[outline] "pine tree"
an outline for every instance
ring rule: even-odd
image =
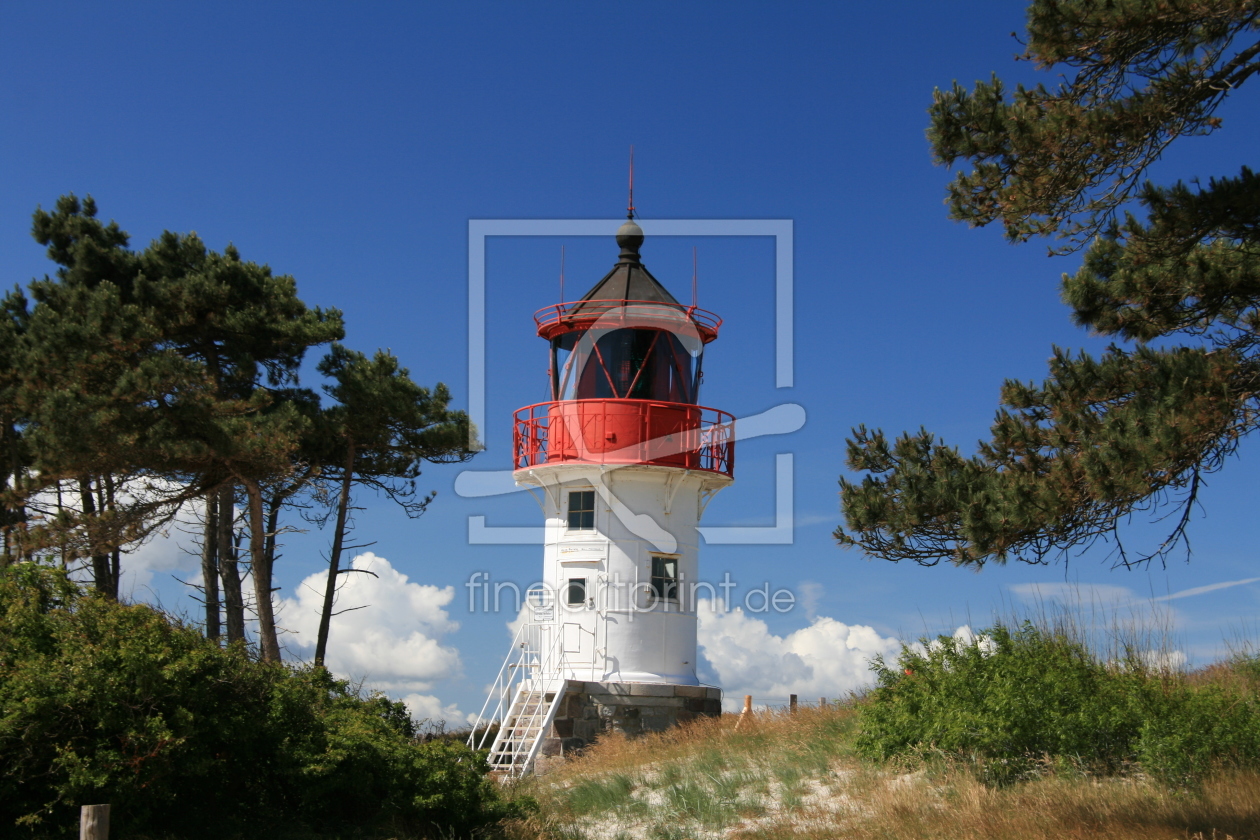
[[[850,468],[870,473],[859,482],[840,479],[845,524],[835,534],[840,543],[892,560],[976,565],[1013,558],[1033,562],[1114,537],[1123,563],[1151,560],[1185,544],[1185,528],[1203,476],[1221,467],[1243,438],[1260,426],[1260,179],[1249,169],[1189,185],[1156,186],[1142,179],[1145,171],[1177,137],[1210,134],[1224,127],[1214,110],[1260,69],[1260,5],[1254,0],[1035,0],[1030,7],[1025,58],[1044,69],[1067,68],[1071,78],[1055,88],[1019,86],[1009,97],[1000,79],[934,94],[929,134],[937,160],[946,166],[968,159],[973,169],[958,174],[948,190],[951,216],[978,226],[1000,222],[1012,241],[1055,235],[1061,252],[1086,247],[1082,268],[1063,280],[1063,295],[1077,324],[1119,340],[1098,359],[1055,349],[1048,378],[1040,387],[1008,380],[990,439],[968,458],[924,429],[889,440],[882,432],[859,427],[847,447]],[[1116,526],[1133,512],[1179,505],[1170,534],[1154,550],[1130,557],[1117,537]]]
[[[315,665],[324,665],[339,575],[347,573],[340,565],[352,502],[352,487],[357,484],[385,493],[411,516],[422,514],[434,495],[417,496],[415,483],[424,462],[454,462],[470,459],[468,418],[464,412],[449,410],[450,393],[441,382],[431,391],[416,384],[392,354],[379,350],[371,359],[336,342],[317,368],[333,381],[323,389],[337,404],[324,409],[318,446],[322,452],[323,477],[338,488],[333,509],[334,531],[314,657]]]
[[[277,660],[280,655],[271,608],[271,566],[266,557],[265,517],[258,514],[262,483],[289,474],[312,419],[294,395],[298,368],[306,349],[343,336],[340,312],[307,307],[297,296],[295,279],[246,260],[230,245],[220,254],[209,250],[195,234],[165,233],[142,252],[129,251],[127,235],[115,224],[98,221],[94,202],[65,196],[51,213],[36,211],[33,234],[60,267],[56,277],[33,282],[22,351],[32,360],[19,379],[16,403],[25,418],[24,436],[38,482],[27,489],[31,493],[65,478],[138,476],[147,481],[148,492],[124,514],[86,516],[74,525],[87,526],[93,551],[140,538],[180,504],[194,497],[217,498],[218,559],[235,556],[222,527],[231,532],[233,487],[244,488],[250,525],[249,547],[264,659]],[[228,604],[229,638],[244,623]],[[231,597],[231,581],[223,574],[225,595]],[[202,558],[208,570],[217,558]]]

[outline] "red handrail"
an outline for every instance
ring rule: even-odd
[[[554,304],[536,311],[534,317],[539,335],[549,339],[555,335],[577,329],[585,329],[597,322],[612,325],[619,317],[618,310],[632,309],[631,326],[654,326],[656,319],[652,310],[665,310],[658,316],[662,326],[677,321],[679,314],[694,324],[704,343],[714,340],[723,321],[716,314],[697,307],[659,301],[605,300],[586,300]]]
[[[735,419],[731,414],[709,407],[649,400],[619,399],[591,399],[540,403],[519,409],[514,416],[514,470],[549,464],[572,463],[668,466],[719,473],[732,477],[734,465]]]

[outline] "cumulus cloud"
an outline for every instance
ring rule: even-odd
[[[872,683],[869,661],[875,656],[895,657],[902,647],[897,639],[880,635],[870,626],[849,625],[825,616],[816,616],[809,625],[784,636],[772,634],[763,620],[749,617],[740,607],[727,611],[721,603],[704,599],[698,603],[700,619],[698,637],[702,653],[718,683],[723,686],[727,710],[735,710],[741,705],[743,695],[752,694],[755,703],[784,704],[790,694],[797,694],[803,701],[822,697],[837,698]]]
[[[978,646],[983,654],[992,654],[997,650],[997,646],[992,637],[986,634],[977,635],[970,625],[962,625],[953,632],[951,637],[956,648],[965,648],[974,644]],[[928,651],[938,651],[945,643],[940,636],[929,642],[926,648],[919,640],[908,646],[922,655],[927,655]]]
[[[142,600],[142,593],[153,588],[155,575],[172,575],[190,584],[199,586],[201,582],[201,561],[188,535],[200,528],[199,521],[203,504],[199,501],[185,507],[171,523],[137,547],[130,548],[121,556],[119,592],[125,599]]]
[[[332,620],[326,664],[332,672],[402,699],[417,717],[462,722],[467,718],[454,705],[443,705],[431,692],[438,682],[462,674],[459,651],[442,640],[459,627],[444,608],[454,599],[454,588],[414,583],[384,558],[369,552],[356,556],[349,566],[356,571],[341,576],[335,615]],[[296,597],[283,599],[280,603],[285,645],[292,651],[309,658],[314,652],[326,575],[323,571],[307,577],[296,589]]]
[[[400,698],[414,719],[424,722],[433,722],[442,721],[457,725],[467,722],[472,723],[475,716],[467,715],[460,711],[455,703],[443,705],[436,696],[411,693]]]
[[[119,594],[126,601],[148,601],[154,598],[155,577],[171,575],[194,585],[200,585],[200,558],[197,552],[195,535],[199,534],[204,502],[198,498],[185,503],[177,509],[171,519],[142,542],[129,544],[123,548],[120,564]],[[63,483],[61,496],[54,489],[38,494],[33,501],[34,508],[50,513],[64,505],[66,510],[77,513],[80,509],[77,486]],[[132,497],[132,492],[150,498],[156,493],[172,493],[183,488],[173,482],[156,479],[120,485],[117,489],[119,503],[125,505]],[[90,561],[84,559],[71,566],[70,574],[73,579],[86,582],[91,580]]]

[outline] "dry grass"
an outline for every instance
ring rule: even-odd
[[[1141,778],[1048,777],[1002,789],[986,788],[965,771],[943,767],[910,772],[860,763],[851,751],[856,717],[851,706],[825,709],[803,708],[794,716],[775,711],[756,715],[752,725],[734,731],[736,716],[729,715],[633,740],[611,736],[548,774],[522,781],[516,790],[537,797],[543,809],[533,820],[506,827],[509,837],[566,840],[666,840],[688,838],[754,838],[758,840],[830,838],[921,840],[1030,840],[1074,838],[1201,840],[1260,840],[1260,774],[1231,772],[1209,779],[1198,793],[1173,792]]]
[[[1198,795],[1171,792],[1147,781],[1130,779],[1047,778],[1002,789],[986,788],[965,772],[944,772],[935,777],[919,776],[909,784],[891,785],[869,778],[850,793],[863,803],[862,811],[828,824],[807,813],[795,814],[790,823],[729,835],[744,838],[831,838],[840,833],[855,840],[894,838],[1016,840],[1061,840],[1065,838],[1107,838],[1113,840],[1212,838],[1260,838],[1260,777],[1253,773],[1221,775],[1209,780]]]

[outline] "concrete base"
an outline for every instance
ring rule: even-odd
[[[721,689],[703,686],[641,683],[567,681],[566,695],[540,748],[538,769],[567,753],[583,748],[603,733],[620,732],[632,737],[649,732],[657,732],[699,717],[721,716]]]

